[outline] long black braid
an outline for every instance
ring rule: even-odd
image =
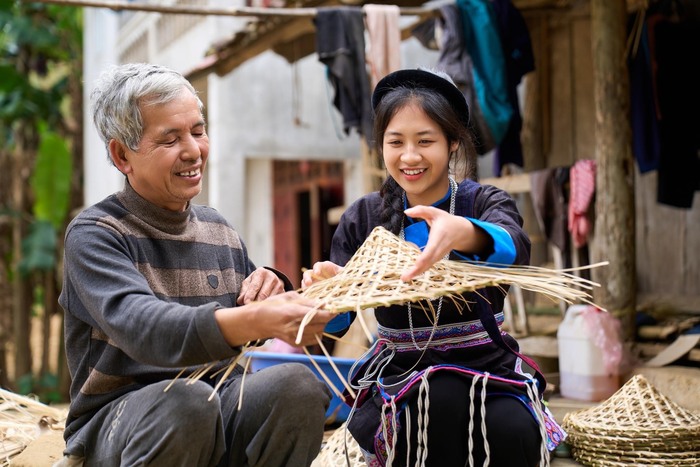
[[[401,222],[403,217],[404,205],[403,195],[404,191],[396,181],[388,174],[380,190],[380,194],[383,200],[380,216],[381,225],[392,233],[398,235],[401,228]]]

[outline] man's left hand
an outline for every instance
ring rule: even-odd
[[[266,299],[271,296],[279,294],[284,292],[284,285],[281,279],[271,271],[263,267],[259,267],[244,280],[241,287],[241,291],[237,300],[237,305],[244,305],[256,301],[261,301]]]

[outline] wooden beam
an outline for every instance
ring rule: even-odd
[[[136,11],[152,13],[198,15],[267,17],[274,16],[290,16],[313,17],[318,12],[312,7],[280,8],[270,7],[233,7],[223,8],[204,5],[174,5],[138,2],[138,3],[120,0],[34,0],[38,3],[55,4],[66,6],[106,8],[115,11]],[[522,10],[561,9],[569,8],[574,4],[574,0],[512,0],[515,7]],[[401,15],[421,15],[428,9],[421,7],[401,7]],[[352,0],[345,0],[340,2],[354,6],[362,5]],[[638,5],[645,0],[628,0],[634,5]]]
[[[529,193],[531,189],[531,181],[529,173],[525,173],[519,174],[499,177],[485,178],[478,181],[483,185],[492,185],[505,191],[512,195],[514,194]]]
[[[272,49],[276,44],[284,42],[290,42],[301,36],[315,31],[315,26],[310,17],[287,20],[259,34],[249,36],[234,47],[223,49],[218,55],[218,59],[214,69],[219,76],[224,76],[246,61],[268,50]]]

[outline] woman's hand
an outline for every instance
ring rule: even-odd
[[[302,289],[304,289],[316,282],[325,279],[335,276],[343,270],[343,267],[339,266],[332,262],[328,261],[316,262],[311,269],[308,269],[303,272],[302,283]]]
[[[244,305],[256,301],[261,301],[271,296],[279,294],[284,292],[284,285],[281,279],[273,272],[263,267],[259,267],[243,280],[241,290],[236,303],[239,305]]]
[[[489,236],[464,217],[456,216],[437,208],[430,206],[415,206],[404,211],[408,217],[424,219],[430,227],[428,242],[420,255],[414,264],[401,274],[401,281],[408,282],[428,269],[452,250],[468,253],[477,253],[488,247]]]

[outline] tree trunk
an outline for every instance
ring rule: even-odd
[[[42,350],[40,376],[50,373],[51,369],[51,358],[59,358],[57,355],[52,356],[50,346],[52,329],[51,324],[52,318],[57,312],[58,307],[55,278],[55,271],[47,271],[43,274],[44,290],[44,299],[42,315]]]
[[[30,342],[30,321],[32,297],[30,283],[19,274],[19,265],[22,258],[22,242],[26,232],[26,224],[25,220],[26,204],[25,190],[28,183],[28,176],[26,168],[26,154],[24,154],[25,140],[22,127],[15,132],[16,140],[16,145],[13,152],[12,207],[16,214],[13,219],[12,244],[12,256],[14,276],[12,284],[13,294],[13,336],[15,356],[15,379],[31,372],[32,356]]]
[[[634,184],[634,164],[631,148],[631,131],[629,121],[629,82],[625,56],[626,16],[626,0],[591,0],[591,22],[594,75],[594,93],[596,114],[595,131],[596,142],[595,149],[597,168],[596,180],[595,229],[595,258],[609,260],[609,266],[595,269],[593,278],[602,285],[594,291],[594,300],[621,320],[623,336],[626,340],[634,338],[634,317],[636,304],[635,223]]]

